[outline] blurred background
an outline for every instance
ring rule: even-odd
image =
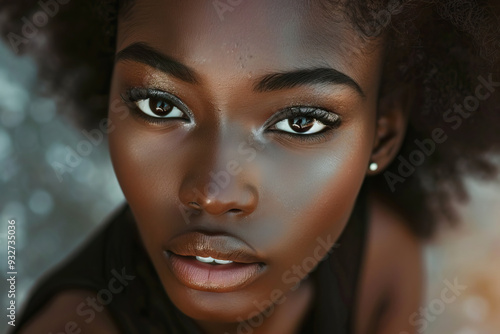
[[[53,100],[37,95],[37,68],[31,57],[17,57],[9,46],[0,42],[0,196],[1,293],[0,298],[4,312],[7,305],[7,225],[9,219],[16,219],[17,310],[22,305],[36,280],[73,250],[125,200],[113,172],[105,141],[91,143],[84,134],[56,112],[56,104]],[[467,183],[472,198],[468,204],[460,204],[461,223],[458,228],[441,230],[434,240],[427,245],[425,252],[427,271],[427,294],[422,308],[410,319],[419,333],[438,334],[499,334],[500,328],[500,179],[494,182],[482,183],[470,179]],[[2,314],[0,325],[0,334],[8,328],[6,317]],[[65,162],[68,156],[72,156],[70,166]],[[85,152],[84,157],[77,152]],[[450,286],[460,287],[454,290]]]
[[[0,325],[0,333],[5,333],[8,326],[5,314],[8,305],[7,290],[7,243],[8,219],[16,219],[16,267],[17,271],[16,290],[17,312],[26,298],[29,290],[40,276],[72,251],[116,208],[123,202],[124,198],[113,172],[105,139],[98,144],[84,146],[83,142],[88,142],[87,138],[67,120],[56,113],[56,102],[37,95],[37,70],[34,60],[28,57],[17,57],[9,46],[0,41],[0,227],[1,271],[0,296],[2,313]],[[71,156],[70,164],[65,160]],[[86,153],[81,157],[77,152]]]

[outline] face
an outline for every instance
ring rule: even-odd
[[[212,2],[141,0],[119,21],[116,63],[112,81],[109,118],[113,129],[109,135],[112,160],[120,184],[136,219],[142,240],[169,297],[180,310],[194,319],[227,322],[250,318],[259,302],[286,298],[287,294],[322,258],[344,229],[367,171],[374,144],[378,88],[382,61],[380,46],[357,43],[356,33],[348,22],[326,17],[318,4],[305,7],[306,1],[264,0],[245,1],[238,5],[216,8]]]

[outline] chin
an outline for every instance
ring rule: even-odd
[[[186,315],[193,319],[201,321],[227,323],[233,323],[248,320],[266,310],[259,310],[257,300],[262,300],[263,298],[259,296],[252,297],[253,294],[244,292],[238,292],[222,293],[201,291],[192,289],[185,287],[178,287],[171,294],[168,290],[167,293],[176,307]]]

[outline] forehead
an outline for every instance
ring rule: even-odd
[[[376,62],[375,42],[366,42],[361,39],[351,23],[343,19],[342,9],[333,7],[327,11],[318,1],[308,0],[227,0],[210,1],[188,0],[136,0],[119,19],[117,49],[119,50],[135,42],[144,42],[194,68],[206,66],[216,68],[220,76],[222,69],[250,72],[264,70],[322,66],[330,66],[362,81],[363,67],[373,68]]]

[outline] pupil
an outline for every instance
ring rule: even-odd
[[[289,119],[289,126],[295,131],[300,133],[305,132],[306,132],[313,127],[315,119],[310,117],[296,117],[292,119]]]
[[[173,106],[164,101],[157,99],[150,98],[150,108],[153,112],[159,116],[165,116],[169,114],[172,110]]]

